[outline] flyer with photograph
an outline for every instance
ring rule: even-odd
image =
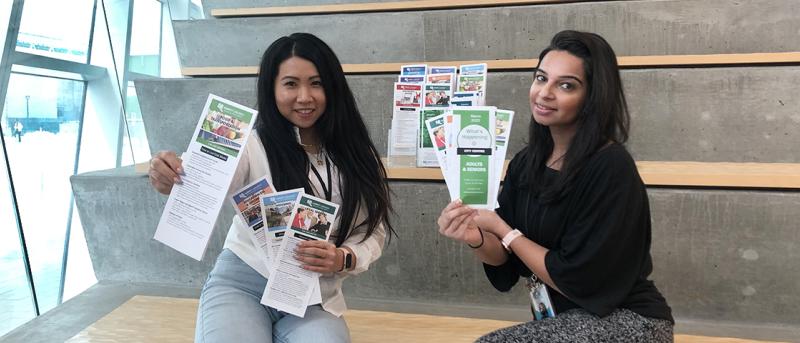
[[[230,197],[230,199],[239,216],[250,229],[248,232],[255,246],[259,248],[264,253],[262,258],[266,266],[271,266],[271,260],[267,252],[264,222],[259,198],[264,194],[272,193],[273,189],[266,177],[257,180],[237,191]]]
[[[302,194],[299,199],[296,212],[282,242],[263,296],[260,303],[299,317],[304,317],[305,312],[314,291],[319,285],[319,273],[306,270],[302,268],[302,263],[294,258],[296,248],[300,242],[314,240],[327,240],[332,230],[332,226],[340,205],[306,194]]]
[[[477,102],[473,105],[482,106],[485,104],[486,93],[487,75],[488,67],[486,63],[478,63],[480,64],[461,65],[457,83],[456,92],[476,92],[477,96]]]
[[[424,91],[425,97],[423,107],[433,107],[446,108],[450,106],[450,101],[452,94],[452,89],[451,85],[447,84],[431,84],[429,83],[424,86]]]
[[[452,185],[455,189],[451,193],[461,199],[463,203],[476,208],[494,209],[495,200],[491,193],[494,176],[494,166],[493,155],[495,147],[495,107],[473,107],[471,108],[452,108],[452,122],[450,126],[453,131],[454,140],[450,149],[447,153],[448,172],[453,180],[458,180]]]
[[[204,106],[189,146],[183,158],[184,175],[181,176],[182,183],[174,185],[166,204],[153,238],[199,261],[203,256],[212,231],[239,161],[241,151],[250,134],[257,115],[257,111],[223,98],[210,94]]]
[[[431,118],[440,116],[444,113],[445,109],[422,108],[418,119],[419,127],[418,131],[419,133],[417,149],[417,167],[438,167],[439,163],[436,152],[436,149],[440,143],[443,149],[444,147],[443,131],[442,134],[442,139],[432,139],[428,134],[426,126],[426,121]]]
[[[431,118],[425,121],[426,131],[431,141],[434,142],[434,147],[437,160],[449,192],[453,187],[450,186],[453,182],[449,177],[447,170],[446,154],[447,150],[446,131],[446,127],[445,123],[448,117],[452,117],[449,111],[445,111],[442,115]],[[456,197],[451,193],[451,199]]]
[[[271,261],[275,261],[277,253],[285,233],[289,228],[296,211],[296,204],[298,203],[300,195],[304,194],[304,189],[299,188],[268,194],[264,194],[260,196],[260,203],[261,213],[266,225],[267,230],[264,235],[264,242],[263,244],[266,248],[265,252]],[[267,264],[270,269],[273,264]]]
[[[422,84],[402,83],[398,82],[394,84],[394,107],[422,107]]]

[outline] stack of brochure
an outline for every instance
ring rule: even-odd
[[[251,240],[259,250],[262,259],[269,269],[269,279],[260,303],[303,318],[307,305],[321,302],[318,278],[320,274],[302,269],[302,263],[294,258],[296,246],[302,241],[320,240],[327,241],[332,229],[332,224],[338,212],[339,205],[305,194],[302,188],[278,192],[274,192],[266,178],[261,178],[231,195],[231,201],[239,216],[248,226]]]
[[[400,76],[394,86],[393,118],[390,133],[390,156],[415,156],[417,167],[440,167],[453,200],[459,198],[465,203],[475,207],[494,208],[506,156],[507,145],[515,112],[485,105],[487,82],[487,63],[455,66],[402,65]]]
[[[401,67],[401,74],[394,86],[393,111],[392,123],[389,136],[389,149],[388,153],[389,157],[408,156],[411,164],[420,167],[439,167],[433,143],[425,133],[424,124],[425,120],[441,115],[449,108],[469,106],[483,106],[485,103],[487,68],[485,63],[471,65],[453,66],[406,65]]]
[[[441,115],[426,119],[424,132],[435,145],[435,154],[450,194],[451,200],[461,199],[463,203],[476,208],[496,209],[496,201],[506,156],[509,138],[514,115],[513,111],[503,110],[488,106],[467,106],[465,107],[455,107],[446,111]]]

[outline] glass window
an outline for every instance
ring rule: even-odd
[[[126,117],[127,131],[124,135],[123,140],[122,160],[122,165],[126,165],[148,161],[151,156],[148,143],[140,107],[133,82],[129,81],[125,98],[126,106]]]
[[[12,1],[2,1],[0,4],[0,55],[1,57],[4,50],[6,37],[8,30],[9,19],[12,6]]]
[[[57,305],[61,276],[62,257],[71,199],[69,177],[74,173],[77,141],[83,104],[85,82],[22,74],[11,73],[2,118],[3,127],[16,127],[16,138],[5,139],[11,171],[17,196],[17,203],[26,240],[40,312],[43,313]]]
[[[77,0],[63,1],[41,0],[26,0],[24,4],[16,47],[17,51],[24,52],[66,60],[83,63],[87,63],[89,42],[94,0]]]
[[[0,152],[0,204],[0,310],[0,336],[33,318],[35,314],[31,293],[26,275],[14,211],[4,155]],[[4,136],[0,144],[4,141],[14,145],[14,132],[3,123],[3,130]]]
[[[70,232],[67,264],[63,298],[64,302],[79,294],[93,285],[97,282],[92,265],[87,246],[83,230],[78,213],[77,208],[73,205],[72,222]]]
[[[161,23],[162,5],[159,1],[153,0],[139,0],[134,2],[130,48],[129,65],[129,70],[133,72],[159,77],[160,71],[161,33]]]

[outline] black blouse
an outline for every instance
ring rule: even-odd
[[[510,226],[519,230],[528,238],[549,250],[545,257],[545,265],[551,278],[563,294],[547,287],[557,314],[577,307],[602,317],[619,308],[625,308],[643,316],[673,321],[670,308],[652,281],[647,279],[652,270],[650,251],[651,239],[651,220],[646,190],[631,156],[622,145],[612,144],[590,158],[578,176],[571,191],[559,199],[546,204],[541,203],[537,195],[527,187],[521,187],[520,178],[527,164],[525,150],[518,153],[510,162],[502,191],[499,195],[497,212]],[[516,255],[511,254],[507,262],[500,266],[484,265],[486,275],[495,288],[504,292],[510,290],[521,277],[529,277],[532,273]],[[553,184],[559,172],[548,168],[542,181],[546,185]]]

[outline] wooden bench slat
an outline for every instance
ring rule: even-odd
[[[644,68],[699,67],[709,67],[749,65],[793,65],[800,64],[800,52],[775,52],[771,53],[714,54],[688,55],[619,56],[618,62],[621,69]],[[399,74],[402,65],[426,63],[430,66],[442,66],[487,63],[489,70],[531,70],[538,64],[538,59],[508,59],[504,60],[476,60],[454,61],[406,62],[356,64],[342,64],[345,74],[363,74],[378,73]],[[183,76],[257,76],[258,66],[226,66],[224,67],[185,67],[181,69]]]

